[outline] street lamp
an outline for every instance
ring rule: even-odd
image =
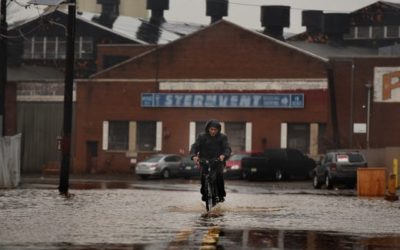
[[[69,195],[68,188],[69,190],[69,175],[71,152],[72,117],[73,93],[74,67],[74,57],[75,35],[76,11],[76,0],[70,0],[66,1],[62,0],[31,0],[30,3],[40,5],[59,5],[62,3],[67,3],[68,5],[67,41],[65,71],[64,100],[63,132],[61,147],[62,155],[60,174],[59,185],[58,189],[61,195],[68,197]]]
[[[370,145],[370,118],[371,100],[371,93],[373,86],[371,82],[372,81],[368,81],[368,83],[364,85],[367,89],[368,90],[367,95],[367,116],[366,141],[366,148],[369,149]]]

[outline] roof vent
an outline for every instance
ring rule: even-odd
[[[313,35],[317,34],[322,32],[324,20],[324,16],[323,11],[315,10],[304,10],[302,13],[302,26],[306,26],[306,30],[308,34]]]
[[[327,13],[325,14],[324,15],[324,33],[328,36],[329,40],[334,41],[341,41],[343,40],[343,36],[344,34],[349,32],[350,28],[350,18],[349,14],[343,13]]]
[[[264,33],[265,34],[284,41],[283,34],[283,27],[289,27],[290,21],[290,6],[261,6],[261,23],[264,28],[265,26]]]
[[[228,14],[228,0],[207,0],[206,3],[206,15],[211,17],[211,23],[213,23],[222,19],[223,16],[227,16]]]
[[[164,10],[168,10],[169,8],[169,0],[147,0],[147,9],[149,9],[151,10],[151,14],[150,23],[160,25],[160,24],[165,22],[164,14]]]
[[[119,15],[119,8],[120,0],[97,0],[97,4],[101,4],[102,8],[102,10],[100,16],[95,16],[92,20],[95,22],[107,27],[112,28],[114,22]]]

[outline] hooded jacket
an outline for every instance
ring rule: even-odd
[[[198,135],[195,142],[191,147],[190,154],[192,158],[198,154],[200,158],[210,159],[214,159],[220,156],[220,155],[224,155],[227,160],[231,154],[231,150],[229,145],[227,136],[221,132],[221,125],[219,121],[213,119],[206,122],[205,128],[205,132]],[[218,132],[215,136],[211,136],[209,132],[210,127],[217,128]]]

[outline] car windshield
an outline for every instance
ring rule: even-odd
[[[156,156],[152,156],[144,161],[145,162],[158,162],[162,157],[162,155],[154,155]]]

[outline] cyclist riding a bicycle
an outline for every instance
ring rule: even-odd
[[[220,163],[215,171],[216,171],[216,178],[218,193],[218,202],[223,202],[226,195],[224,182],[223,175],[223,169],[226,161],[229,157],[231,153],[231,149],[229,145],[227,136],[221,132],[221,126],[220,122],[214,119],[210,119],[212,120],[207,121],[205,127],[205,132],[198,135],[195,142],[191,146],[190,154],[193,161],[198,164],[200,159],[208,160],[219,159]],[[205,201],[206,197],[205,191],[204,191],[206,168],[204,168],[200,161],[201,173],[201,187],[200,191],[202,195],[202,200]]]

